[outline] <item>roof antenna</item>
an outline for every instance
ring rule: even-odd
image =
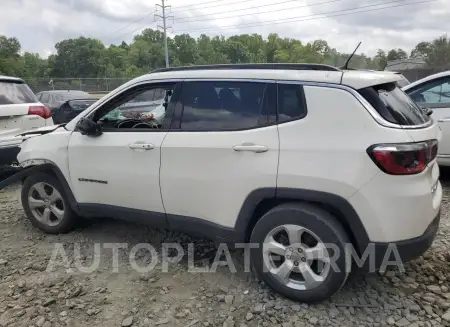
[[[352,58],[360,46],[362,42],[360,41],[359,43],[353,52],[346,61],[344,65],[341,67],[340,68],[340,69],[345,70],[349,69],[348,68],[349,63]]]

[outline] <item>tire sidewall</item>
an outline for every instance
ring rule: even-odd
[[[252,232],[250,242],[258,244],[258,248],[251,248],[252,267],[260,279],[264,281],[271,289],[291,299],[303,302],[315,302],[325,300],[340,290],[347,278],[349,273],[346,264],[345,246],[349,241],[347,236],[344,230],[331,214],[319,208],[307,205],[282,205],[271,210],[260,219],[255,226]],[[270,231],[276,227],[285,224],[293,224],[305,227],[317,235],[324,244],[332,244],[339,249],[340,254],[334,262],[330,269],[326,279],[318,286],[310,290],[296,290],[279,283],[265,267],[264,263],[262,247],[265,238]]]
[[[27,177],[22,185],[21,196],[22,205],[28,218],[34,226],[47,233],[56,234],[67,232],[73,228],[75,221],[75,217],[63,188],[61,184],[57,178],[47,173],[36,173]],[[61,194],[64,207],[64,216],[61,222],[55,226],[49,226],[40,222],[34,216],[28,202],[28,195],[31,187],[39,182],[45,183],[53,187]]]

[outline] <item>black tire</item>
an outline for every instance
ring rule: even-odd
[[[258,278],[274,291],[284,296],[293,300],[307,303],[311,303],[326,300],[341,289],[347,279],[349,272],[346,266],[345,245],[350,242],[347,234],[343,228],[333,215],[319,207],[313,205],[300,203],[288,203],[277,206],[268,212],[258,221],[254,227],[249,241],[254,244],[259,244],[259,248],[252,248],[251,253],[252,267]],[[295,224],[306,228],[313,232],[325,244],[333,244],[339,248],[340,254],[335,263],[337,269],[330,269],[328,274],[324,281],[315,288],[304,290],[299,290],[291,288],[278,281],[265,267],[263,256],[262,244],[270,231],[277,227],[287,224]]]
[[[50,234],[60,234],[69,232],[73,229],[78,218],[71,208],[68,199],[60,182],[56,177],[47,173],[36,173],[26,178],[22,186],[21,197],[22,205],[27,216],[33,225],[43,231]],[[44,224],[35,217],[28,202],[28,197],[31,187],[38,183],[44,183],[49,185],[55,189],[61,194],[63,203],[64,213],[63,217],[57,225],[52,226]]]

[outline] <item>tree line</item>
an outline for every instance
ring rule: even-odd
[[[131,78],[165,66],[163,39],[163,32],[146,28],[129,43],[123,42],[119,45],[105,45],[98,39],[82,37],[63,40],[55,44],[56,53],[45,59],[35,53],[23,52],[19,41],[16,37],[0,36],[0,74],[30,78]],[[276,34],[271,34],[265,39],[259,34],[244,34],[227,37],[202,35],[196,39],[187,34],[181,34],[168,39],[169,57],[171,66],[208,64],[284,62],[289,63],[319,63],[339,66],[343,64],[350,54],[339,52],[336,48],[331,48],[326,40],[317,40],[306,43],[296,39],[280,37]],[[373,57],[362,54],[355,55],[351,61],[350,67],[358,69],[370,69],[383,70],[390,60],[422,57],[430,66],[439,67],[450,65],[450,38],[444,35],[432,40],[418,43],[410,53],[402,49],[379,50]]]

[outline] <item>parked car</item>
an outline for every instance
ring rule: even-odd
[[[88,93],[83,91],[75,90],[52,90],[50,91],[43,91],[36,94],[38,100],[44,104],[54,113],[58,109],[59,109],[62,104],[69,100],[80,99],[95,99]]]
[[[14,163],[17,163],[16,157],[19,152],[19,146],[22,141],[17,135],[24,131],[45,126],[53,125],[50,110],[37,100],[35,95],[24,81],[20,78],[5,76],[0,76],[0,171],[9,170]]]
[[[48,233],[63,233],[71,230],[79,217],[109,217],[134,220],[165,228],[203,234],[220,242],[253,243],[250,253],[253,271],[274,291],[298,301],[313,302],[328,298],[342,287],[349,275],[348,250],[352,245],[359,257],[368,253],[366,264],[370,270],[387,265],[386,259],[407,261],[420,255],[429,248],[438,230],[442,192],[435,156],[441,134],[437,124],[395,85],[400,77],[389,72],[344,71],[330,66],[309,64],[240,64],[167,68],[136,78],[110,93],[64,126],[44,130],[23,142],[18,158],[24,170],[1,185],[23,179],[21,198],[26,215],[35,226]],[[165,114],[161,124],[154,124],[151,117],[104,119],[109,113],[130,103],[142,93],[163,89]],[[395,245],[396,257],[389,256]]]
[[[442,142],[440,142],[437,157],[438,164],[442,166],[450,166],[450,71],[440,73],[431,75],[403,87],[403,91],[407,93],[421,108],[432,110],[432,116],[437,122],[443,134]]]
[[[98,100],[94,99],[75,99],[73,100],[68,100],[61,104],[61,106],[53,111],[53,120],[55,124],[60,124],[67,123]]]

